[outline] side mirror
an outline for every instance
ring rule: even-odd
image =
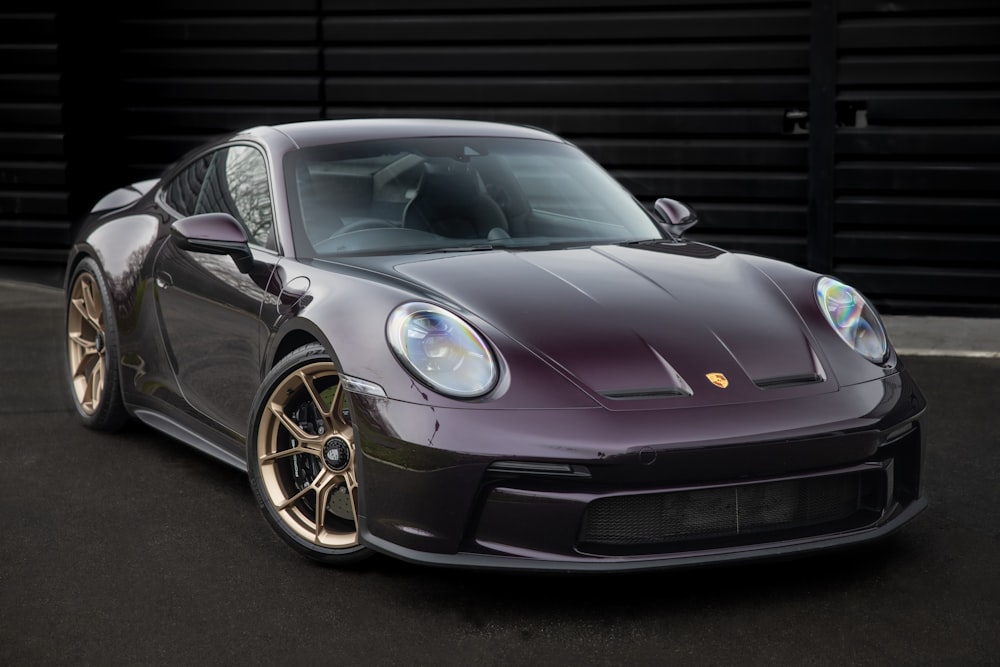
[[[673,240],[680,240],[684,232],[695,225],[698,221],[697,214],[688,206],[678,201],[668,198],[659,198],[654,205],[654,210],[661,220],[661,226]]]
[[[206,213],[179,219],[171,225],[171,238],[180,248],[188,251],[230,256],[241,273],[249,273],[253,266],[254,261],[245,231],[236,219],[226,213]]]

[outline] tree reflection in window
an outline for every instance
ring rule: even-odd
[[[273,215],[264,158],[257,149],[247,146],[234,146],[215,152],[198,197],[196,213],[211,212],[223,212],[231,215],[244,225],[251,242],[275,250],[274,236],[272,232]]]
[[[264,157],[256,149],[246,146],[234,146],[228,150],[225,170],[228,189],[238,212],[238,217],[248,229],[250,237],[262,246],[269,247],[273,245],[267,241],[274,237],[271,233],[273,217]]]

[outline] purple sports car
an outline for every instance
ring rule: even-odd
[[[880,538],[905,524],[927,505],[921,485],[924,399],[893,350],[877,313],[858,291],[834,278],[760,256],[734,253],[683,238],[696,216],[677,200],[659,199],[652,214],[594,161],[565,140],[539,129],[494,123],[435,120],[345,120],[263,126],[232,134],[192,152],[156,179],[132,184],[106,195],[87,216],[68,260],[66,288],[67,380],[81,419],[90,428],[112,430],[133,418],[247,472],[254,496],[274,532],[307,557],[334,564],[353,563],[375,552],[425,564],[525,570],[615,571],[662,568],[806,553]]]

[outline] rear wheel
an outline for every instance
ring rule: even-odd
[[[88,256],[78,263],[71,277],[66,306],[67,364],[69,387],[76,409],[85,425],[95,429],[111,431],[121,427],[128,417],[121,395],[118,368],[118,348],[117,331],[112,313],[110,294],[98,263]]]
[[[255,399],[254,415],[247,441],[248,474],[255,497],[266,519],[279,536],[302,554],[325,563],[342,564],[356,562],[370,555],[370,551],[360,544],[358,529],[358,479],[356,471],[356,449],[347,398],[335,366],[321,345],[311,344],[297,349],[279,362],[266,377]]]

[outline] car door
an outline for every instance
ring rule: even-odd
[[[261,378],[262,346],[266,333],[259,317],[269,278],[278,260],[273,223],[273,207],[265,154],[254,145],[235,144],[210,152],[198,158],[166,185],[161,202],[175,219],[190,215],[213,212],[229,213],[244,226],[256,264],[249,273],[242,273],[229,256],[187,251],[170,241],[164,242],[155,260],[154,272],[162,338],[180,391],[191,413],[224,428],[233,437],[241,441],[245,433],[251,402]]]

